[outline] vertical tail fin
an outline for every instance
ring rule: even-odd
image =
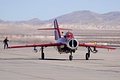
[[[54,27],[55,31],[54,32],[55,36],[55,40],[59,40],[57,39],[61,38],[60,29],[58,25],[57,19],[55,19],[54,22]]]
[[[73,30],[71,29],[63,28],[59,28],[58,23],[56,18],[54,21],[54,28],[40,28],[37,30],[54,30],[55,40],[59,40],[57,39],[61,38],[60,30]]]

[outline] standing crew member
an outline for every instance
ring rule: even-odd
[[[6,37],[3,42],[4,44],[4,49],[7,49],[8,47],[8,41],[9,41],[7,37]]]

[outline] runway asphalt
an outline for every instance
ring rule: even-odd
[[[87,49],[82,47],[78,48],[78,51],[74,54],[73,55],[74,57],[72,61],[69,61],[68,58],[69,54],[59,54],[53,47],[47,48],[45,48],[45,60],[43,60],[39,59],[40,55],[40,53],[35,53],[31,50],[33,50],[33,48],[15,49],[9,49],[5,50],[2,48],[2,44],[1,43],[0,50],[0,80],[120,80],[120,48],[117,48],[119,49],[113,51],[109,51],[105,49],[99,49],[98,48],[99,52],[95,54],[91,54],[91,56],[90,60],[85,60],[85,54],[87,51]]]

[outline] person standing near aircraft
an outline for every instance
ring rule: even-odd
[[[9,41],[7,37],[6,37],[3,42],[4,44],[4,49],[7,49],[8,47],[8,41]]]

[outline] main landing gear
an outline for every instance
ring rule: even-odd
[[[86,53],[86,60],[89,60],[90,56],[91,47],[90,49],[90,47],[86,47],[88,48],[88,53]]]
[[[45,55],[44,54],[44,47],[42,45],[41,50],[41,59],[44,59]]]
[[[45,55],[44,54],[44,47],[42,46],[40,50],[41,50],[41,56],[40,54],[41,58],[38,59],[44,59]],[[39,51],[36,49],[36,45],[34,48],[34,52],[37,53]]]
[[[90,56],[90,52],[95,53],[97,53],[98,52],[95,47],[94,47],[93,51],[90,47],[87,47],[88,51],[88,53],[86,53],[86,60],[89,60]]]

